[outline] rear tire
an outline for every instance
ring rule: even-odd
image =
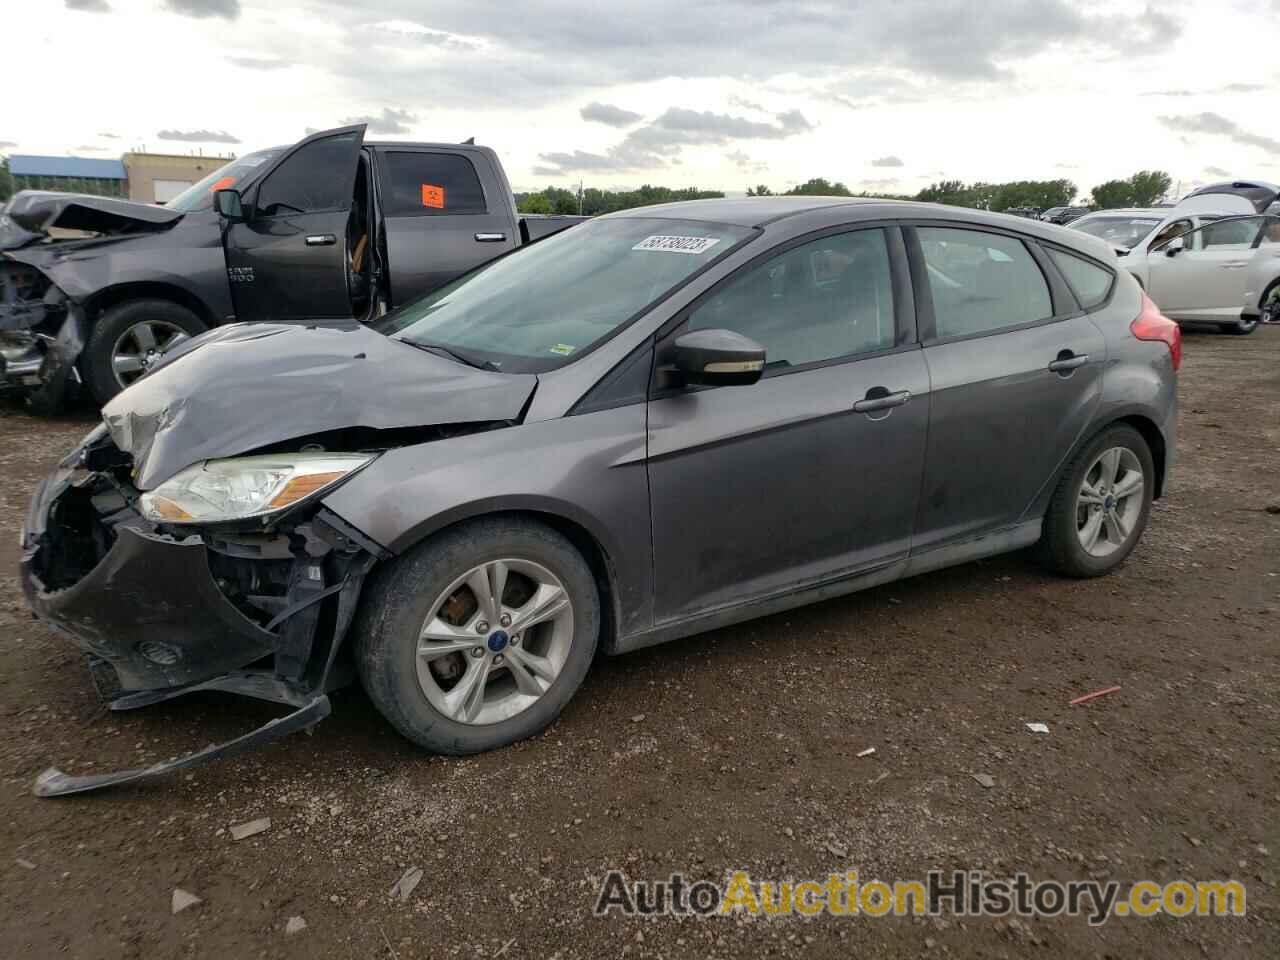
[[[601,623],[599,593],[589,566],[571,543],[558,532],[531,520],[497,517],[474,520],[434,536],[375,573],[365,594],[355,629],[355,661],[365,689],[380,713],[406,738],[434,752],[459,756],[493,749],[536,735],[554,722],[582,682],[595,654]],[[491,608],[466,579],[479,571],[481,587],[494,585],[487,572],[499,566],[504,570],[499,606]],[[532,615],[535,605],[549,609],[548,599],[561,590],[569,609],[540,620]],[[440,650],[453,643],[460,649],[440,655]],[[467,693],[467,684],[480,689],[477,698]],[[487,622],[499,611],[501,623]]]
[[[171,301],[156,299],[141,299],[121,303],[106,310],[96,321],[85,349],[81,366],[91,394],[99,405],[104,405],[130,383],[146,372],[146,368],[176,343],[207,331],[206,325],[192,310]],[[125,369],[134,365],[135,356],[140,369]],[[155,346],[148,352],[148,343]]]
[[[1156,478],[1152,455],[1144,438],[1132,427],[1117,424],[1102,431],[1074,456],[1061,475],[1044,520],[1039,550],[1040,558],[1049,568],[1064,575],[1083,578],[1105,575],[1123,563],[1140,539],[1148,521]],[[1134,482],[1141,484],[1139,490],[1131,490]]]

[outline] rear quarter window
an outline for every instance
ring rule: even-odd
[[[1083,308],[1091,309],[1103,303],[1109,295],[1114,281],[1114,275],[1108,270],[1081,257],[1048,247],[1048,253],[1064,276]]]
[[[459,154],[394,151],[383,154],[383,168],[385,172],[384,198],[387,214],[391,216],[425,216],[487,213],[487,207],[480,179],[470,159]]]

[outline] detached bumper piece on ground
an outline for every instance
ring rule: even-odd
[[[136,492],[127,483],[127,461],[102,432],[67,459],[36,493],[23,533],[21,571],[28,602],[43,621],[72,638],[87,654],[96,686],[113,711],[134,709],[192,692],[211,690],[234,693],[293,707],[293,711],[233,740],[145,768],[91,776],[70,776],[52,768],[37,778],[33,792],[42,797],[67,795],[151,778],[252,748],[316,724],[331,712],[327,692],[343,678],[334,661],[353,617],[364,578],[380,551],[322,510],[294,520],[284,519],[271,531],[222,532],[217,540],[196,533],[181,539],[160,531],[135,509]]]

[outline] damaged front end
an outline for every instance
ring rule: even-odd
[[[86,314],[82,305],[95,288],[75,290],[76,283],[94,275],[83,270],[83,262],[101,260],[103,252],[121,242],[170,230],[184,217],[182,212],[164,207],[113,198],[57,192],[26,190],[17,192],[0,211],[0,392],[19,392],[27,396],[37,409],[50,413],[59,411],[80,381],[77,363],[87,338]]]
[[[197,690],[222,690],[288,705],[294,712],[233,741],[149,768],[75,778],[52,769],[41,775],[34,788],[38,796],[55,796],[141,780],[252,747],[314,724],[329,713],[327,692],[345,679],[334,664],[353,617],[364,577],[384,551],[309,499],[271,519],[239,523],[169,525],[146,518],[132,476],[132,461],[100,426],[37,490],[22,537],[22,580],[29,603],[39,618],[85,650],[96,686],[113,711],[131,709]]]
[[[42,271],[7,254],[0,253],[0,392],[21,392],[29,396],[36,407],[53,412],[60,408],[71,384],[80,382],[76,364],[85,342],[85,317],[82,308],[70,300]]]

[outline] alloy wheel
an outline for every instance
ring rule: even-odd
[[[121,387],[126,387],[147,373],[167,351],[189,338],[189,334],[175,324],[166,321],[155,320],[136,323],[125,330],[116,341],[112,353],[112,365],[114,376]]]
[[[1084,476],[1076,499],[1076,530],[1079,541],[1085,552],[1094,557],[1105,557],[1124,547],[1134,534],[1144,503],[1144,477],[1138,457],[1128,447],[1114,447],[1101,452]]]
[[[466,724],[483,725],[501,722],[529,708],[547,692],[563,669],[573,642],[575,611],[564,583],[546,566],[527,560],[508,558],[479,564],[457,577],[433,602],[419,634],[416,662],[419,685],[433,707],[449,719]]]

